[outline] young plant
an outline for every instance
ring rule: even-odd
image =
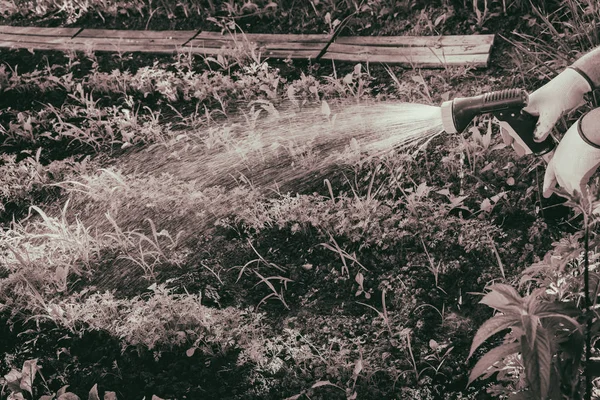
[[[561,384],[577,381],[584,340],[584,329],[576,319],[580,312],[572,302],[559,302],[547,295],[545,288],[536,289],[523,298],[512,286],[501,284],[493,284],[480,302],[500,312],[484,323],[477,331],[470,350],[469,357],[487,340],[496,334],[510,329],[510,334],[505,337],[504,342],[487,353],[476,363],[469,377],[469,383],[482,376],[488,377],[506,368],[514,368],[521,370],[516,365],[521,364],[525,385],[517,384],[513,393],[523,393],[521,398],[534,399],[561,398]],[[520,357],[514,358],[520,352]]]

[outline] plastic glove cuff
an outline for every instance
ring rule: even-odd
[[[590,87],[590,91],[591,91],[595,90],[595,86],[593,82],[589,76],[579,68],[575,66],[572,65],[568,67],[568,68],[572,69],[582,76],[587,82],[588,83]]]
[[[580,117],[577,123],[577,128],[579,135],[583,141],[592,147],[596,149],[600,149],[600,145],[592,142],[592,141],[587,138],[583,132],[582,126],[582,122],[583,118],[587,115],[587,113]]]

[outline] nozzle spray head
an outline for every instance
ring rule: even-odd
[[[477,115],[492,113],[500,122],[502,128],[510,131],[512,136],[527,150],[538,155],[546,154],[554,149],[556,145],[554,140],[550,135],[544,142],[535,142],[534,133],[538,118],[522,110],[528,105],[529,95],[522,89],[507,89],[483,94],[478,96],[458,98],[442,103],[441,108],[443,128],[448,133],[457,133],[463,131]]]

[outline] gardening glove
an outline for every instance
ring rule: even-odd
[[[565,113],[584,104],[584,95],[592,90],[590,83],[578,69],[569,67],[562,72],[549,82],[531,94],[529,98],[529,105],[523,110],[535,116],[539,116],[539,120],[534,135],[536,141],[543,141],[550,132],[560,117]]]
[[[548,164],[545,174],[543,188],[543,197],[549,197],[552,193],[552,189],[558,184],[572,194],[577,191],[583,194],[589,179],[596,170],[600,164],[600,145],[589,140],[591,134],[595,141],[596,136],[600,131],[598,124],[600,120],[600,109],[596,109],[582,117],[570,127],[558,145],[552,158]]]

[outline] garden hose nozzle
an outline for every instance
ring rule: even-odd
[[[522,110],[527,106],[529,97],[526,91],[519,89],[507,89],[499,91],[491,92],[476,96],[463,98],[457,98],[442,103],[441,108],[443,126],[446,133],[455,133],[462,132],[476,116],[487,113],[494,115],[500,122],[501,128],[508,130],[511,134],[525,149],[529,153],[533,153],[537,155],[543,155],[552,151],[557,146],[554,139],[550,134],[543,142],[535,142],[534,133],[538,118]]]

